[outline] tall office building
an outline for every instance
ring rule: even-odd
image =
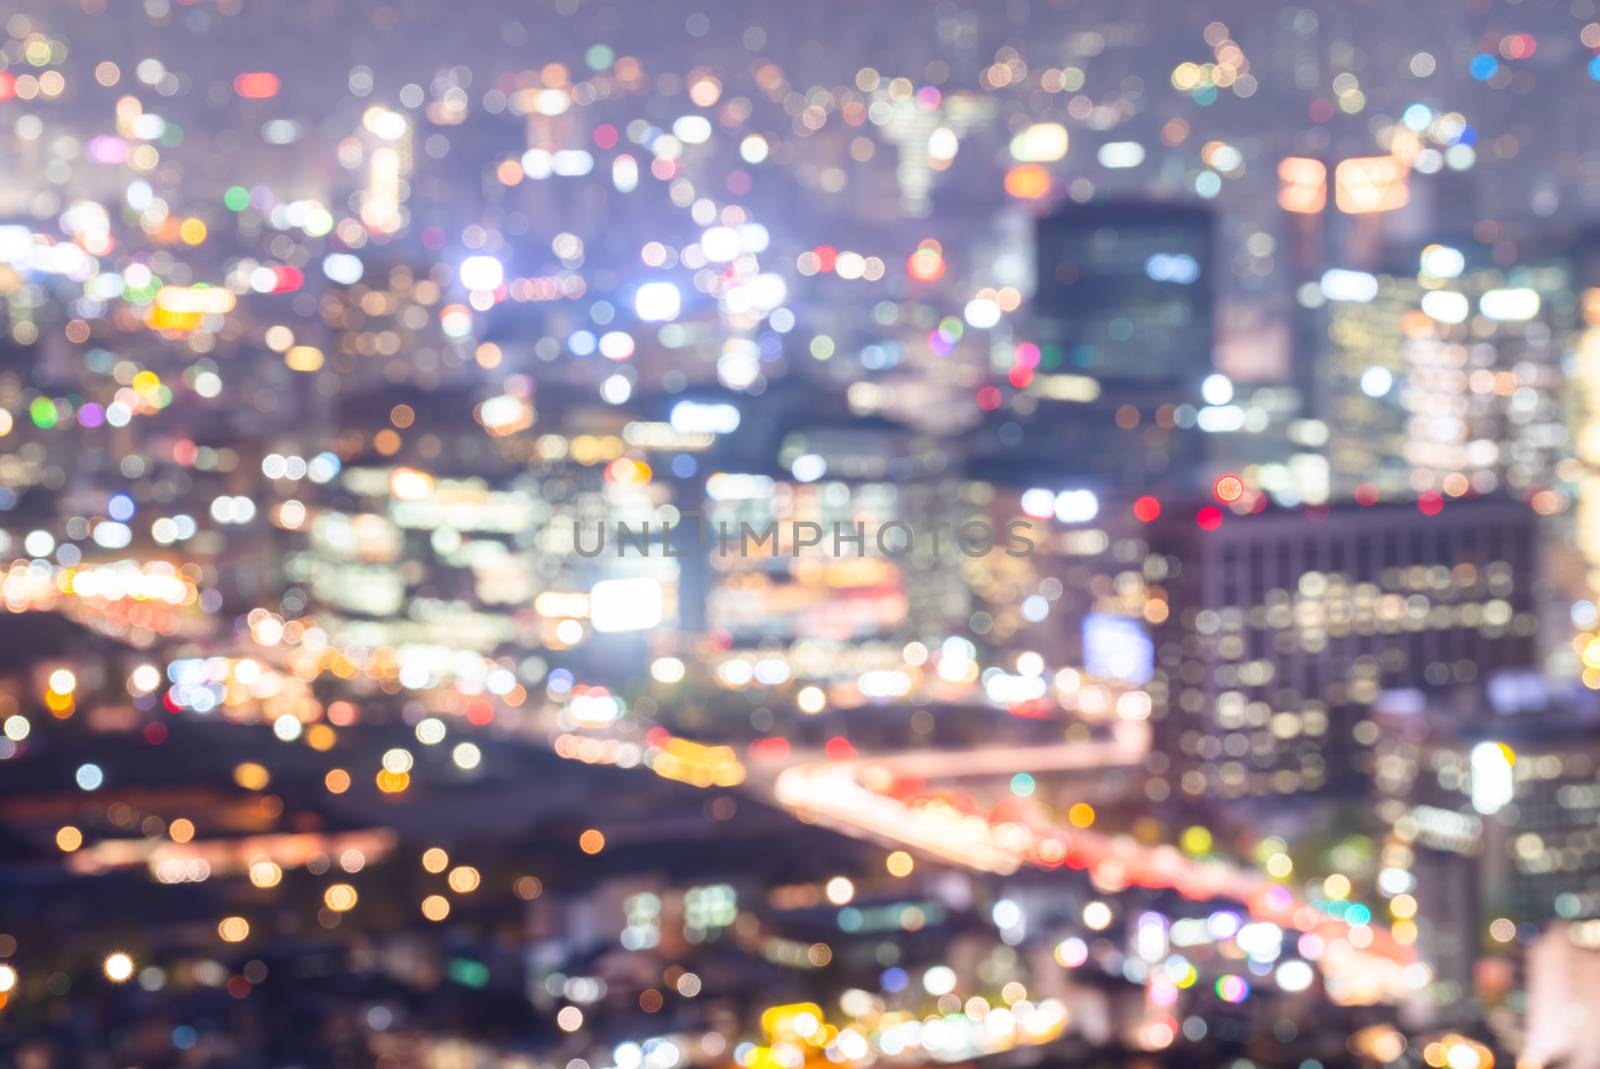
[[[1438,244],[1423,249],[1416,275],[1329,270],[1311,301],[1325,303],[1328,352],[1319,392],[1319,414],[1330,428],[1329,453],[1335,495],[1361,492],[1401,498],[1429,490],[1451,494],[1503,492],[1525,498],[1557,484],[1567,436],[1563,420],[1563,358],[1577,322],[1577,306],[1570,269],[1558,262],[1513,269],[1469,266],[1463,252]]]
[[[1070,206],[1040,220],[1037,226],[1035,311],[1041,345],[1060,347],[1064,370],[1094,377],[1104,385],[1194,387],[1212,370],[1214,278],[1214,218],[1208,210],[1194,206],[1145,202],[1112,202]]]
[[[1201,385],[1214,368],[1214,218],[1206,208],[1137,200],[1066,206],[1036,223],[1035,283],[1029,328],[1036,343],[1025,386],[1034,417],[1018,447],[1007,448],[1003,436],[995,448],[975,450],[1009,465],[1016,457],[1049,457],[1058,471],[1102,477],[1129,490],[1178,494],[1195,491],[1205,480],[1206,435],[1197,426],[1196,413],[1203,403]]]
[[[1510,686],[1504,677],[1478,693],[1441,702],[1406,692],[1391,692],[1380,699],[1376,718],[1382,735],[1376,749],[1375,797],[1378,815],[1388,826],[1380,886],[1391,898],[1408,897],[1396,914],[1409,923],[1420,956],[1434,969],[1433,1015],[1444,1020],[1460,1017],[1471,993],[1485,933],[1507,932],[1506,925],[1592,918],[1600,914],[1600,838],[1594,831],[1600,810],[1600,752],[1593,716],[1551,702],[1539,686]]]
[[[1352,272],[1333,272],[1311,299],[1318,304],[1324,332],[1318,344],[1327,358],[1311,362],[1319,366],[1314,391],[1317,413],[1329,430],[1327,447],[1332,492],[1347,498],[1358,484],[1371,484],[1381,496],[1399,498],[1414,495],[1406,447],[1407,415],[1403,401],[1407,380],[1406,317],[1417,312],[1422,291],[1414,279]],[[1352,289],[1341,288],[1348,280]]]
[[[1477,681],[1498,669],[1528,666],[1533,660],[1534,513],[1519,503],[1482,498],[1444,506],[1442,514],[1429,515],[1413,506],[1350,507],[1223,516],[1220,510],[1167,507],[1151,534],[1152,555],[1164,556],[1166,612],[1156,634],[1154,768],[1176,798],[1271,796],[1320,791],[1353,794],[1364,784],[1378,730],[1370,718],[1372,703],[1386,688],[1407,687],[1440,690]]]
[[[1600,916],[1600,839],[1593,831],[1600,816],[1600,751],[1594,715],[1544,701],[1512,713],[1495,711],[1492,686],[1489,702],[1420,703],[1397,694],[1383,703],[1379,786],[1380,809],[1407,841],[1420,841],[1485,859],[1480,877],[1484,908],[1492,915],[1539,921]],[[1456,827],[1473,833],[1452,842],[1438,842],[1442,811],[1462,817]]]
[[[1580,257],[1579,273],[1583,287],[1580,298],[1582,326],[1577,335],[1567,380],[1572,399],[1568,407],[1572,445],[1571,464],[1574,506],[1566,518],[1571,524],[1570,551],[1576,553],[1575,569],[1583,573],[1561,584],[1574,603],[1573,620],[1584,636],[1575,647],[1575,668],[1581,667],[1583,682],[1592,689],[1600,689],[1600,614],[1593,607],[1600,602],[1600,256],[1588,252]]]

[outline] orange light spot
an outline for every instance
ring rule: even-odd
[[[1049,194],[1052,184],[1049,172],[1044,168],[1036,164],[1022,164],[1013,167],[1007,172],[1004,182],[1004,186],[1007,193],[1019,199],[1030,200],[1041,199]]]

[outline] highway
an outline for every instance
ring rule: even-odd
[[[1171,845],[1144,845],[1127,836],[1051,824],[1038,814],[998,823],[943,803],[897,798],[886,791],[894,782],[915,778],[929,785],[975,775],[1108,770],[1140,763],[1148,744],[1146,724],[1124,723],[1110,740],[1043,747],[904,752],[843,760],[802,760],[765,776],[752,768],[751,787],[770,781],[774,799],[803,819],[815,821],[845,833],[899,846],[946,863],[1003,876],[1028,866],[1085,870],[1096,887],[1109,894],[1126,887],[1169,888],[1196,902],[1221,899],[1240,904],[1254,920],[1271,922],[1289,931],[1316,932],[1326,947],[1319,963],[1331,998],[1346,1004],[1364,1004],[1407,997],[1427,981],[1426,970],[1415,966],[1415,954],[1380,926],[1354,926],[1317,909],[1265,875],[1221,860],[1189,858]]]

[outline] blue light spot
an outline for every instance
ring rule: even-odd
[[[1194,257],[1185,253],[1155,253],[1148,258],[1145,265],[1146,274],[1151,280],[1184,284],[1190,284],[1197,281],[1200,272],[1198,263]]]
[[[1013,776],[1010,782],[1010,790],[1013,795],[1020,798],[1030,797],[1034,794],[1036,787],[1035,779],[1029,774],[1022,771]]]
[[[579,357],[586,357],[592,355],[597,349],[597,338],[593,333],[587,330],[578,330],[569,335],[568,346],[572,354]]]
[[[869,370],[881,370],[894,366],[898,363],[898,358],[895,345],[892,343],[867,345],[862,351],[860,357],[863,367]]]
[[[1482,53],[1472,59],[1469,66],[1469,72],[1473,78],[1482,81],[1487,81],[1494,77],[1499,69],[1499,63],[1493,55]]]

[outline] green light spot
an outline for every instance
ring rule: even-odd
[[[447,965],[447,974],[454,982],[473,988],[481,988],[487,985],[489,978],[489,970],[485,964],[475,960],[459,958],[451,958]]]
[[[249,205],[250,199],[249,193],[244,187],[236,185],[230,187],[224,194],[224,204],[230,211],[241,212]]]
[[[40,397],[31,402],[29,409],[30,418],[36,426],[42,429],[49,429],[57,423],[57,412],[55,404],[51,399]]]

